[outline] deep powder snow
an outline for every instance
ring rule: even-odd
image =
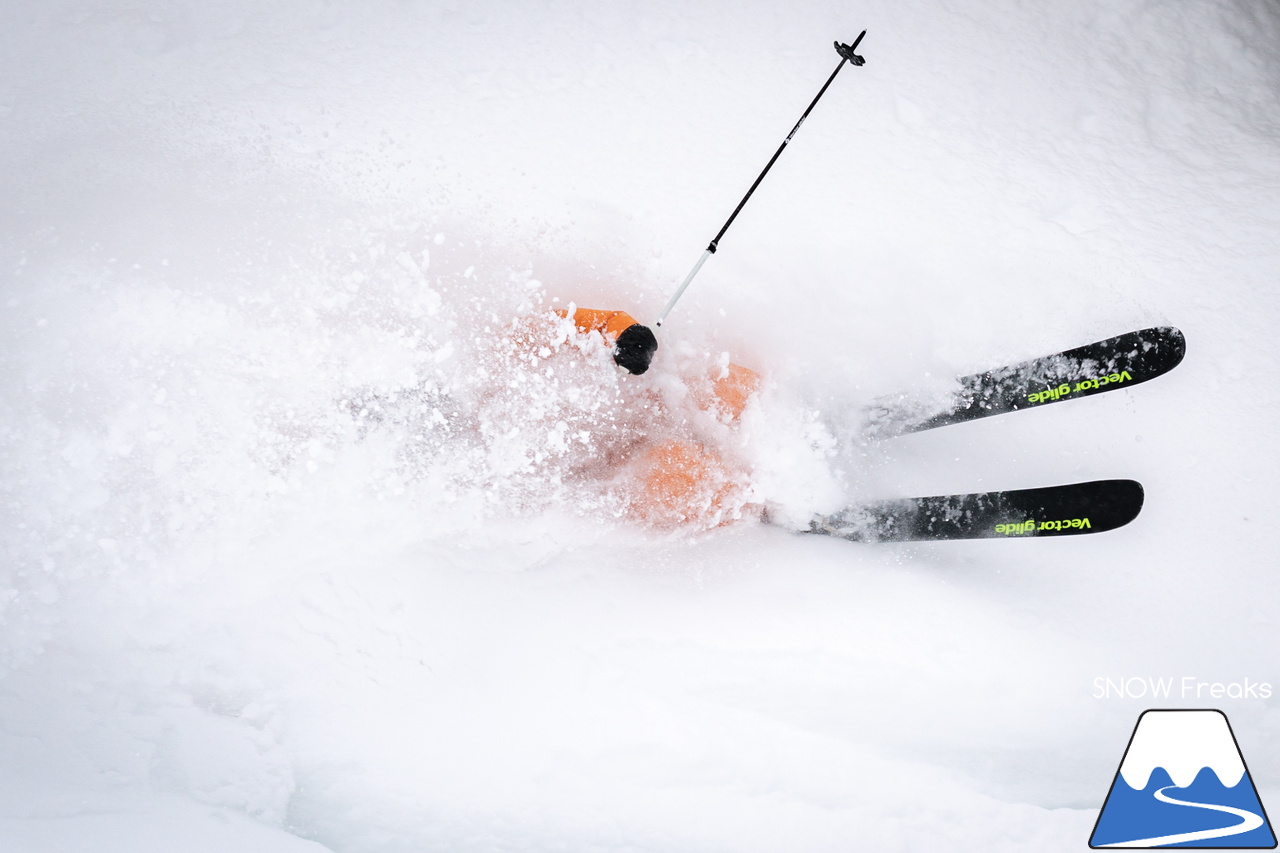
[[[5,273],[0,339],[0,846],[7,850],[201,851],[1078,849],[1085,843],[1135,718],[1153,699],[1094,699],[1094,678],[1136,675],[1278,682],[1275,547],[1266,509],[1276,472],[1276,283],[1280,270],[1280,10],[1275,3],[864,3],[642,5],[470,3],[67,3],[10,9],[0,54],[0,269]],[[1129,391],[871,445],[854,437],[864,404],[877,396],[1163,322],[1185,330],[1189,355],[1175,373]],[[1147,486],[1144,514],[1125,530],[1076,540],[868,547],[793,535],[785,526],[863,498],[1024,487],[1128,476]],[[619,464],[640,441],[694,434],[749,473],[749,503],[768,503],[779,528],[751,520],[653,530],[630,516]],[[653,370],[631,378],[549,312],[572,303],[653,317],[837,61],[830,43],[866,29],[866,67],[843,70],[665,326]],[[732,427],[690,405],[690,380],[732,359],[765,375],[761,396]],[[1225,704],[1265,803],[1280,794],[1267,752],[1278,733],[1270,699]]]

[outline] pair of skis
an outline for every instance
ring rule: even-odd
[[[1141,484],[1132,480],[1112,479],[1030,489],[913,498],[872,503],[814,519],[808,532],[857,541],[910,541],[1079,535],[1115,529],[1132,521],[1142,508],[1144,494]],[[1045,357],[958,379],[958,388],[942,401],[929,405],[902,398],[881,401],[873,407],[866,432],[870,438],[883,439],[1126,388],[1166,374],[1180,363],[1185,353],[1185,338],[1175,327],[1157,327],[1136,331]]]

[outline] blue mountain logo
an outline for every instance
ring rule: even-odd
[[[1090,848],[1275,848],[1278,844],[1225,714],[1217,710],[1147,710],[1139,718],[1089,841]]]

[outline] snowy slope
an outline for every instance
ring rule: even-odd
[[[625,4],[57,1],[11,5],[0,38],[0,275],[0,490],[0,847],[6,850],[581,850],[1069,850],[1083,847],[1143,699],[1094,699],[1096,676],[1192,676],[1205,682],[1279,681],[1276,546],[1266,510],[1275,477],[1280,249],[1280,9],[1275,2],[946,2]],[[660,534],[616,518],[606,467],[615,442],[648,430],[644,391],[680,396],[680,371],[725,353],[767,375],[766,391],[729,442],[753,466],[760,494],[793,520],[862,497],[1013,488],[1115,476],[1142,480],[1148,505],[1130,528],[1080,540],[862,547],[749,524]],[[1175,373],[1134,390],[863,447],[832,443],[873,396],[1165,322],[1185,330],[1189,355]],[[591,348],[528,365],[510,357],[510,322],[571,302],[654,316],[838,60],[829,44],[866,28],[864,68],[845,68],[669,320],[651,374],[622,378]],[[1222,699],[1265,803],[1280,794],[1275,701]]]

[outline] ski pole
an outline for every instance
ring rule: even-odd
[[[836,51],[842,57],[840,62],[774,154],[718,233],[712,240],[693,268],[673,295],[656,321],[654,325],[660,327],[667,316],[708,258],[717,251],[718,243],[793,137],[846,62],[861,67],[866,60],[854,52],[867,31],[863,30],[851,45],[844,45],[837,41],[834,43]]]

